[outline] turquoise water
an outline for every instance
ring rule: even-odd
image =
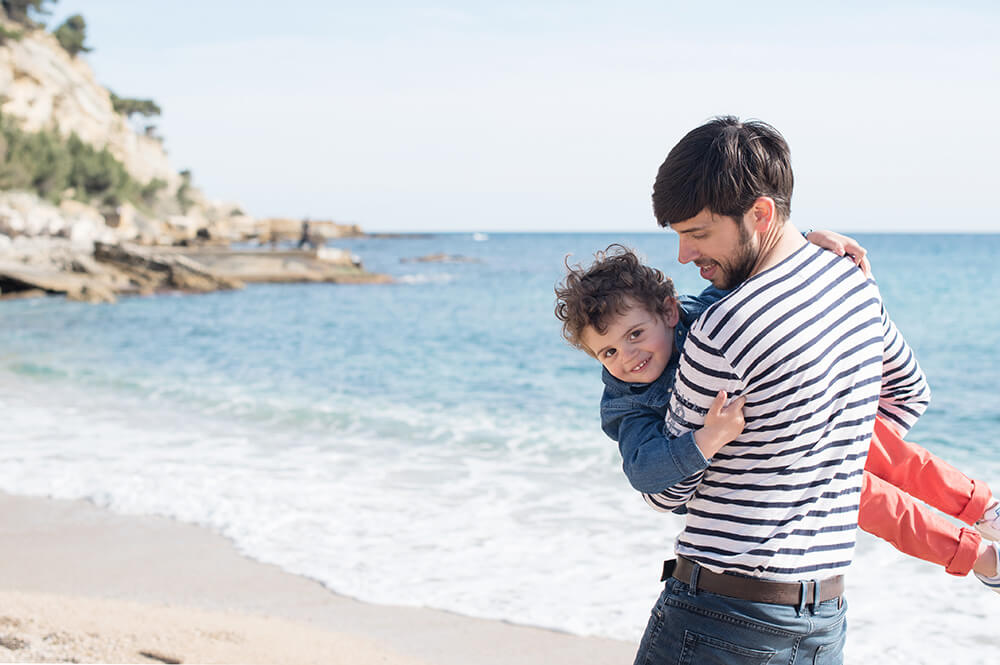
[[[579,632],[635,639],[651,600],[656,568],[681,523],[647,512],[620,473],[617,449],[600,434],[597,407],[601,389],[596,362],[564,344],[553,314],[553,284],[562,277],[565,254],[582,262],[614,240],[634,246],[689,293],[703,288],[695,269],[676,264],[676,238],[666,231],[647,234],[494,234],[479,240],[470,234],[358,239],[337,243],[361,256],[367,268],[395,276],[390,285],[262,285],[199,296],[159,295],[94,306],[49,299],[0,303],[0,403],[8,417],[0,442],[0,490],[88,499],[122,512],[164,514],[211,527],[230,537],[246,552],[365,600],[431,606]],[[932,405],[910,438],[981,477],[1000,481],[1000,405],[994,397],[1000,336],[1000,235],[863,235],[889,312],[915,350],[934,390]],[[440,252],[469,257],[469,262],[417,263],[400,260]]]

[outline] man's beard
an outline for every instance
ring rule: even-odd
[[[759,248],[753,246],[750,232],[740,223],[739,228],[739,243],[731,261],[717,262],[722,283],[712,282],[715,287],[724,290],[731,290],[744,282],[751,276],[759,258]]]

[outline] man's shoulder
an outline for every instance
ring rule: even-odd
[[[702,315],[691,327],[691,334],[695,340],[718,340],[738,331],[745,333],[769,322],[773,323],[787,312],[795,310],[801,312],[820,311],[853,306],[857,299],[881,301],[877,285],[849,260],[809,244],[775,267],[749,279],[732,290],[723,298],[707,307]]]

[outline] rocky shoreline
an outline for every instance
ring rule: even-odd
[[[115,303],[120,296],[147,295],[163,291],[198,293],[242,288],[246,283],[269,282],[386,283],[390,277],[365,271],[359,258],[347,251],[325,246],[328,239],[364,235],[356,225],[341,225],[333,222],[309,221],[308,249],[285,249],[278,246],[301,237],[302,219],[256,219],[241,215],[209,222],[200,218],[195,225],[152,221],[125,207],[107,218],[93,208],[70,200],[57,207],[25,192],[4,192],[0,194],[0,300],[61,294],[70,300],[97,303]],[[256,244],[256,249],[231,249],[231,243]]]
[[[122,296],[148,294],[166,290],[197,292],[240,288],[248,282],[386,282],[388,277],[368,273],[351,253],[326,247],[329,239],[364,235],[356,225],[320,220],[251,217],[238,202],[210,200],[196,185],[191,170],[176,171],[170,163],[163,139],[151,125],[139,130],[133,110],[120,106],[120,101],[145,102],[118,97],[100,83],[87,62],[38,25],[13,17],[7,3],[0,11],[0,27],[7,36],[0,40],[0,173],[4,188],[0,193],[0,300],[57,294],[72,300],[100,303],[113,302]],[[305,251],[278,251],[283,246],[310,247]],[[232,246],[257,247],[257,251],[231,250]]]

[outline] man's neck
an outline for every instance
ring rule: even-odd
[[[762,237],[760,246],[761,250],[758,259],[750,276],[754,276],[780,263],[808,242],[790,221],[786,220],[784,223],[773,225],[772,229]]]

